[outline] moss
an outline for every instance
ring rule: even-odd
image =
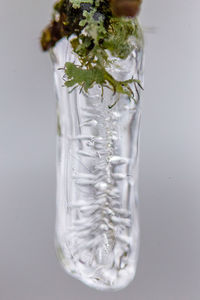
[[[126,59],[133,49],[130,38],[141,39],[140,32],[136,18],[131,19],[123,17],[118,17],[113,14],[114,8],[117,7],[119,0],[60,0],[55,4],[51,22],[44,30],[41,37],[41,45],[43,50],[46,51],[55,46],[56,42],[64,37],[68,38],[73,35],[76,35],[71,41],[72,48],[79,58],[80,66],[76,66],[72,63],[66,62],[65,67],[65,72],[68,78],[65,83],[65,86],[75,88],[79,86],[86,92],[96,84],[100,85],[102,88],[107,87],[113,90],[114,93],[125,94],[131,99],[135,98],[130,86],[133,82],[140,87],[140,83],[132,78],[126,81],[116,81],[105,69],[112,64],[108,55],[108,51],[115,57],[122,59]],[[140,4],[142,0],[132,0],[133,5]],[[131,0],[126,0],[126,2]]]

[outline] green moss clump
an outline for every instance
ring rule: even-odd
[[[133,83],[141,87],[140,82],[132,78],[125,81],[118,81],[110,74],[106,70],[112,63],[108,55],[108,50],[114,58],[126,59],[133,50],[133,46],[130,40],[132,38],[141,39],[141,32],[136,18],[131,19],[123,17],[117,17],[113,15],[112,8],[109,0],[59,0],[54,6],[54,10],[51,23],[43,31],[41,39],[42,50],[46,51],[55,46],[56,42],[65,37],[69,38],[73,35],[75,36],[71,41],[72,48],[79,58],[80,64],[78,67],[72,63],[66,62],[65,67],[65,71],[67,78],[65,85],[69,88],[73,88],[80,87],[86,92],[96,84],[102,87],[102,93],[104,87],[110,88],[115,93],[122,94],[126,94],[130,99],[134,99],[134,95],[130,85]]]

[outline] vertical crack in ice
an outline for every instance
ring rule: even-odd
[[[78,149],[75,157],[81,162],[87,160],[87,165],[90,165],[90,173],[85,168],[85,172],[74,172],[73,177],[76,188],[80,192],[81,200],[74,202],[74,207],[78,208],[78,216],[72,224],[71,233],[76,241],[76,245],[74,253],[75,256],[82,254],[80,259],[81,263],[105,265],[119,269],[122,268],[122,257],[127,255],[129,248],[129,239],[126,233],[131,224],[130,214],[126,209],[121,207],[120,196],[119,182],[127,178],[127,174],[116,172],[117,166],[129,164],[129,159],[116,155],[116,146],[119,141],[118,122],[121,114],[115,109],[110,110],[106,103],[100,105],[93,105],[89,108],[82,109],[81,113],[84,121],[80,126],[82,128],[87,127],[91,133],[94,128],[96,132],[96,136],[84,135],[76,136],[74,140],[84,141],[82,150]],[[115,252],[119,253],[119,258],[115,257]]]

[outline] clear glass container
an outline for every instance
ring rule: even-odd
[[[133,83],[131,88],[134,92],[136,101],[130,101],[126,95],[113,94],[108,88],[104,88],[103,97],[101,87],[95,86],[86,94],[78,88],[70,92],[64,85],[64,72],[63,68],[66,61],[78,63],[78,59],[73,53],[70,42],[64,38],[51,50],[51,56],[54,66],[54,73],[57,98],[57,201],[56,224],[56,247],[59,260],[66,271],[73,276],[79,279],[88,285],[98,289],[120,289],[126,286],[134,277],[138,258],[139,240],[138,201],[138,165],[140,120],[141,114],[139,96],[139,89]],[[134,50],[126,60],[110,57],[113,62],[109,71],[117,80],[135,79],[142,80],[143,66],[143,49],[141,40],[133,40]],[[110,108],[115,103],[114,107]]]

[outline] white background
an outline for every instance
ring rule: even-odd
[[[179,0],[144,0],[141,15],[141,21],[145,30],[146,51],[145,78],[145,91],[143,95],[143,115],[141,133],[140,194],[141,236],[141,250],[136,278],[125,290],[116,293],[98,292],[87,287],[64,273],[56,260],[53,242],[55,211],[55,103],[52,70],[48,54],[43,54],[39,48],[39,38],[41,29],[49,22],[52,2],[48,1],[20,0],[16,1],[1,1],[0,16],[0,190],[0,300],[7,300],[126,300],[200,300],[200,133],[200,19],[200,0],[187,1]]]

